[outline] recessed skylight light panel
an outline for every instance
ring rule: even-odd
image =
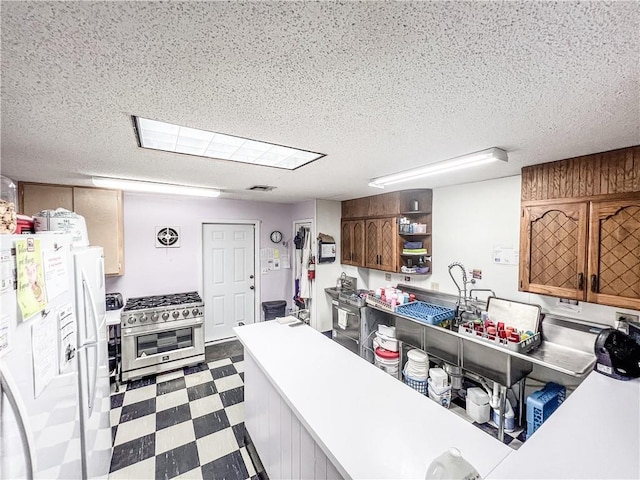
[[[324,156],[324,154],[297,149],[230,135],[201,130],[133,116],[140,147],[145,148],[239,162],[286,169],[293,170]]]

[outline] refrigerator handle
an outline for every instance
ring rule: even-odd
[[[26,479],[33,480],[34,476],[34,471],[37,471],[34,444],[30,429],[26,427],[24,418],[27,418],[22,406],[13,393],[18,391],[13,380],[8,371],[5,370],[3,363],[0,362],[0,392],[5,394],[11,407],[15,414],[22,442],[23,450],[25,455],[26,467]]]
[[[92,382],[91,389],[89,392],[88,405],[89,412],[89,416],[91,416],[93,411],[97,389],[98,364],[98,344],[88,346],[94,351],[94,369]]]
[[[99,324],[99,320],[97,314],[96,304],[92,293],[86,278],[84,271],[83,270],[82,275],[83,288],[89,297],[89,301],[93,315],[94,321],[95,339],[97,343],[100,337],[98,332]]]
[[[98,266],[99,277],[100,285],[101,288],[104,284],[105,280],[104,261],[104,256],[100,256],[97,260]]]

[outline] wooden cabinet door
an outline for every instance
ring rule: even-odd
[[[542,294],[584,301],[587,281],[586,260],[587,203],[559,203],[551,205],[523,207],[521,220],[520,243],[520,290]]]
[[[398,232],[396,218],[391,218],[379,219],[380,255],[379,269],[387,271],[396,272],[398,260],[398,253],[397,249],[398,241]]]
[[[73,199],[73,187],[69,186],[43,184],[21,183],[19,185],[20,194],[19,196],[21,203],[19,209],[20,213],[32,216],[42,210],[62,208],[72,211],[74,210]]]
[[[396,218],[373,219],[365,220],[365,233],[366,239],[365,246],[365,267],[382,270],[395,272],[397,268],[397,248],[398,242]]]
[[[365,246],[364,235],[364,220],[348,220],[341,222],[341,263],[344,264],[358,266],[364,266],[364,250]]]
[[[352,225],[353,221],[344,221],[344,219],[341,223],[341,263],[344,264],[350,265],[352,260],[352,244],[353,244],[351,223]]]
[[[117,190],[113,190],[92,188],[74,187],[73,191],[75,212],[84,217],[86,221],[90,244],[104,247],[105,265],[105,274],[110,275],[122,275],[124,270],[122,192]]]
[[[365,236],[365,224],[364,220],[351,221],[351,240],[352,238],[351,251],[352,255],[351,260],[351,265],[358,266],[364,266]]]
[[[640,310],[640,198],[633,200],[592,202],[590,210],[589,251],[589,274],[587,296],[587,301],[602,304]]]
[[[365,221],[365,267],[375,269],[379,268],[380,233],[379,232],[379,219],[369,219]]]

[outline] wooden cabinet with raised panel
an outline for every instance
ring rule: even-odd
[[[405,241],[421,241],[431,255],[431,223],[432,191],[428,189],[416,189],[388,193],[345,201],[342,202],[341,243],[341,263],[398,273],[403,265],[410,266],[411,260],[418,260],[402,254],[402,247]],[[411,216],[412,220],[426,225],[426,234],[399,234],[398,218],[405,215]],[[430,260],[425,260],[426,265],[430,267]],[[426,258],[424,255],[420,263]]]
[[[365,231],[364,226],[364,220],[343,220],[341,223],[341,263],[356,266],[364,266]]]
[[[640,195],[634,199],[591,202],[590,207],[588,257],[588,278],[587,301],[602,304],[640,310]]]
[[[523,207],[522,212],[520,238],[520,289],[530,292],[579,300],[583,300],[586,275],[586,262],[587,208],[586,203],[560,203],[548,205]]]
[[[640,310],[640,145],[626,148],[526,167],[522,171],[522,213],[520,235],[520,290],[613,306]]]
[[[394,216],[389,218],[373,219],[369,219],[365,221],[365,267],[370,268],[393,272],[396,272],[397,268],[398,235],[397,220]]]
[[[64,208],[82,215],[85,219],[90,244],[104,247],[105,257],[105,274],[110,275],[120,275],[124,274],[123,221],[123,205],[122,192],[117,190],[19,182],[19,189],[20,211],[28,215],[33,215],[42,210],[49,209]]]
[[[521,223],[520,290],[576,300],[640,310],[640,195],[632,194],[629,199],[555,203],[543,205],[531,205],[523,207]]]
[[[41,210],[62,208],[73,211],[73,186],[43,184],[19,183],[19,197],[21,201],[20,212],[30,216],[33,216]]]
[[[122,192],[118,190],[101,189],[93,188],[74,187],[74,211],[85,218],[91,245],[98,245],[104,247],[105,259],[105,272],[109,275],[120,275],[124,273],[123,242],[123,231]]]

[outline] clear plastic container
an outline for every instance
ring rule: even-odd
[[[431,463],[427,470],[425,480],[441,480],[445,479],[468,480],[479,480],[481,477],[475,468],[467,461],[463,457],[458,449],[451,447]]]
[[[0,175],[0,199],[13,204],[17,207],[17,186],[12,180],[7,177]]]

